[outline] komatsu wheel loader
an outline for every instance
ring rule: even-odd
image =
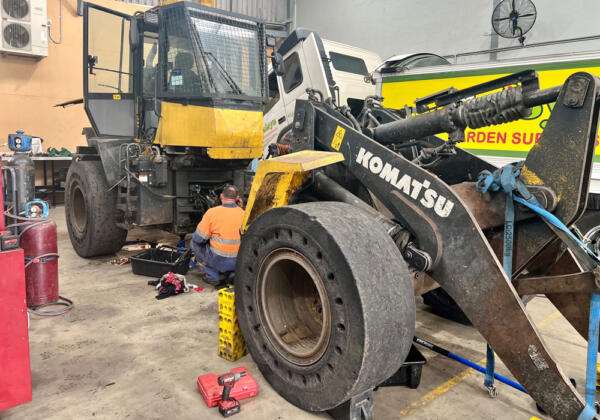
[[[93,128],[86,130],[88,146],[80,147],[67,175],[65,197],[67,225],[72,244],[80,256],[87,257],[115,252],[124,244],[128,229],[135,225],[158,227],[181,235],[193,231],[205,211],[217,203],[219,193],[227,183],[244,187],[249,161],[262,156],[262,108],[267,96],[267,74],[266,55],[267,39],[264,23],[253,18],[202,6],[195,3],[167,1],[152,9],[129,16],[89,3],[84,4],[84,52],[83,57],[84,107]],[[274,55],[274,68],[280,72],[280,56]]]
[[[540,91],[536,72],[526,71],[459,91],[447,90],[433,94],[419,114],[383,108],[380,97],[368,97],[359,116],[322,98],[324,93],[311,92],[308,100],[296,100],[292,135],[277,157],[260,162],[251,189],[242,230],[242,241],[237,261],[235,285],[236,306],[240,324],[248,349],[266,379],[288,401],[308,411],[326,411],[351,401],[369,402],[369,392],[396,372],[407,356],[415,331],[415,296],[442,285],[532,398],[554,419],[576,419],[584,411],[593,418],[595,411],[570,382],[544,344],[525,307],[526,295],[545,294],[584,338],[588,337],[591,298],[600,292],[596,256],[577,244],[569,228],[565,231],[537,216],[537,212],[556,217],[571,227],[585,211],[598,126],[600,80],[585,72],[574,73],[560,86]],[[523,165],[499,169],[455,145],[464,140],[464,130],[510,122],[529,116],[532,107],[552,102],[556,104],[540,139],[527,156]],[[536,202],[532,210],[520,202]],[[435,136],[447,132],[448,141]],[[505,211],[514,205],[514,214]],[[571,244],[563,247],[561,238]]]

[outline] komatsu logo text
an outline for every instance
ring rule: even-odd
[[[441,217],[448,217],[454,207],[454,203],[430,188],[430,182],[426,180],[421,182],[405,174],[400,177],[400,170],[388,163],[384,163],[381,158],[361,147],[357,156],[356,162],[362,165],[376,175],[377,175],[408,196],[417,201],[425,208],[433,208],[437,215]]]

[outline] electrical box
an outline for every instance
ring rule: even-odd
[[[0,53],[5,54],[12,54],[42,58],[48,56],[47,0],[1,0],[1,30]]]

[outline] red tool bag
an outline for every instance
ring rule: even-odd
[[[198,388],[204,399],[208,407],[212,407],[217,406],[222,397],[223,387],[219,385],[217,379],[219,375],[212,374],[208,374],[199,376],[197,382]],[[229,396],[239,400],[257,395],[258,391],[258,386],[256,381],[250,374],[245,367],[238,367],[231,369],[231,372],[246,372],[246,376],[241,377],[235,384]]]

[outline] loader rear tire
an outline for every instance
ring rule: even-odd
[[[116,207],[117,193],[116,189],[109,192],[101,161],[80,161],[74,160],[70,166],[67,176],[65,194],[65,212],[68,231],[71,242],[78,255],[85,258],[113,253],[121,249],[125,242],[128,231],[120,228],[116,225]]]
[[[281,395],[296,406],[311,411],[325,411],[338,406],[352,397],[375,387],[397,371],[408,354],[414,333],[415,307],[413,292],[406,263],[383,227],[370,217],[351,205],[335,202],[313,202],[272,209],[262,214],[243,237],[237,259],[235,289],[237,312],[241,329],[250,353],[264,376]]]

